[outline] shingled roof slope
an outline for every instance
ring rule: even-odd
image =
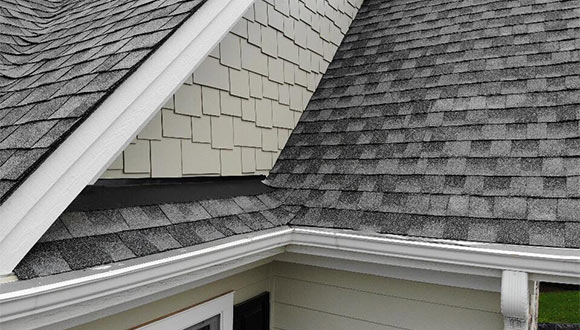
[[[51,152],[125,79],[205,1],[203,0],[78,0],[74,1],[46,0],[0,0],[0,204],[4,201]]]
[[[385,233],[448,239],[559,247],[580,247],[580,1],[428,0],[366,0],[267,180],[272,186],[293,190],[291,204],[307,207],[290,222],[297,225],[368,230]]]
[[[289,191],[278,190],[273,192],[252,196],[240,196],[231,198],[199,201],[186,203],[173,203],[96,211],[78,212],[66,212],[58,219],[13,271],[20,279],[26,279],[88,268],[96,266],[204,243],[232,236],[286,225],[300,208],[284,206],[282,203]]]
[[[128,259],[283,225],[341,228],[420,237],[555,247],[580,248],[580,1],[489,1],[445,0],[392,1],[366,0],[267,180],[277,190],[259,196],[88,212],[65,212],[13,271],[21,279],[50,275]]]

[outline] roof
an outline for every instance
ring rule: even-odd
[[[367,0],[361,8],[268,179],[272,186],[293,190],[290,204],[308,207],[291,221],[292,225],[361,229],[385,233],[448,239],[559,247],[580,248],[580,1],[555,1],[535,4],[525,1],[391,1]]]
[[[6,199],[75,128],[86,119],[107,96],[138,67],[141,63],[189,17],[199,8],[203,0],[128,0],[118,1],[100,0],[94,1],[0,0],[0,204]]]
[[[567,248],[580,248],[580,1],[533,4],[516,1],[396,1],[366,0],[362,7],[266,182],[277,190],[259,196],[88,212],[65,212],[14,271],[22,279],[53,274],[100,265],[280,225],[326,227],[430,238]]]
[[[293,216],[296,209],[280,204],[286,192],[280,191],[251,196],[241,196],[223,199],[184,203],[169,203],[157,205],[129,207],[125,208],[83,212],[67,212],[60,217],[13,271],[20,280],[77,270],[135,258],[174,249],[182,248],[212,241],[227,237],[286,225]]]

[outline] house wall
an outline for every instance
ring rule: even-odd
[[[182,86],[103,174],[103,178],[162,177],[177,177],[219,175],[251,175],[268,173],[314,91],[363,0],[257,0],[243,17]]]
[[[381,329],[446,330],[495,330],[504,329],[500,309],[500,295],[496,292],[489,292],[395,279],[283,262],[273,262],[201,287],[124,312],[81,326],[75,329],[119,329],[134,326],[235,289],[235,303],[242,302],[265,291],[271,291],[271,328],[287,330],[358,330]]]
[[[272,275],[273,295],[272,299],[273,317],[272,329],[297,330],[376,330],[406,329],[421,330],[503,330],[503,321],[500,311],[500,294],[496,293],[409,281],[288,263],[276,263]]]
[[[123,312],[115,314],[71,329],[80,330],[127,329],[191,306],[231,291],[235,291],[234,298],[235,304],[245,301],[265,291],[271,291],[271,274],[272,264],[270,263],[237,274],[166,298]]]

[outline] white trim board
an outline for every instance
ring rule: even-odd
[[[178,329],[184,329],[188,327],[193,326],[206,320],[219,315],[219,330],[233,330],[233,314],[234,292],[230,292],[221,296],[179,312],[162,318],[158,320],[136,328],[136,330],[155,330]]]
[[[155,114],[155,113],[180,86],[241,17],[254,0],[208,0],[188,20],[97,108],[95,112],[43,162],[39,168],[0,206],[0,217],[2,224],[0,231],[0,275],[9,274],[58,217],[87,184],[100,175]]]
[[[446,265],[443,269],[466,274],[489,276],[501,276],[501,270],[515,270],[537,275],[539,280],[553,279],[560,278],[564,282],[575,278],[580,279],[580,256],[575,249],[550,249],[519,246],[517,251],[508,245],[453,241],[432,239],[418,239],[410,237],[390,235],[373,235],[356,232],[319,229],[295,228],[291,244],[286,250],[290,252],[294,252],[324,256],[331,255],[337,250],[343,251],[346,259],[395,264],[394,257],[405,262],[398,265],[403,266],[414,265],[418,263],[434,263]],[[355,255],[362,252],[366,255],[364,257]],[[386,258],[387,262],[380,262],[381,258]],[[424,267],[429,268],[434,267],[430,265]]]
[[[345,264],[353,261],[369,264],[357,271],[364,272],[372,268],[374,275],[381,275],[379,265],[402,267],[421,270],[423,274],[442,271],[459,275],[465,279],[459,287],[494,290],[492,281],[500,279],[504,270],[526,272],[535,281],[547,280],[568,283],[580,283],[580,256],[572,249],[557,249],[514,247],[507,245],[436,240],[424,240],[388,235],[373,235],[342,230],[282,227],[261,232],[242,235],[201,245],[87,270],[73,272],[27,281],[4,284],[0,286],[0,322],[5,330],[66,324],[70,326],[94,319],[91,315],[97,313],[101,317],[136,306],[135,301],[152,301],[151,294],[162,295],[178,287],[202,281],[209,284],[216,275],[248,264],[279,255],[285,251],[310,256],[330,258]],[[424,275],[422,280],[439,284],[437,277]],[[492,282],[485,284],[475,282],[482,277],[490,278]],[[382,276],[390,276],[386,271]]]

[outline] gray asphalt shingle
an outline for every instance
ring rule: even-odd
[[[460,0],[441,1],[366,0],[349,30],[266,181],[275,191],[255,196],[94,212],[65,213],[14,271],[22,280],[91,266],[207,242],[228,236],[285,225],[337,228],[376,233],[509,244],[580,248],[580,81],[577,71],[580,61],[580,26],[570,23],[580,20],[579,3],[554,1],[531,12],[520,2],[495,1],[482,3]],[[70,58],[62,59],[51,53],[41,66],[27,57],[28,64],[10,66],[4,72],[15,79],[1,80],[16,89],[8,94],[0,94],[0,145],[12,145],[25,125],[36,120],[60,119],[36,144],[47,149],[61,132],[60,118],[82,117],[105,93],[109,83],[103,79],[83,79],[85,74],[114,73],[132,67],[160,39],[161,33],[125,37],[135,33],[166,26],[155,20],[148,22],[119,3],[119,22],[104,38],[79,45],[86,36],[78,35]],[[33,92],[29,87],[40,79],[57,83],[64,77],[74,79],[74,70],[50,73],[68,63],[75,63],[84,87],[96,92],[58,101],[59,109],[52,112],[52,105],[39,101],[32,107],[18,106],[22,101],[39,99],[50,87]],[[33,164],[45,151],[0,149],[0,192],[9,191],[25,171],[15,170],[21,164]],[[162,17],[188,11],[195,1],[184,1]],[[78,34],[85,26],[66,27]],[[173,16],[167,26],[182,18]],[[39,74],[46,67],[48,75]],[[66,83],[60,90],[70,90]]]
[[[100,0],[96,1],[58,2],[48,2],[29,0],[17,3],[7,0],[3,0],[5,10],[0,10],[0,21],[5,22],[0,30],[0,150],[18,150],[29,155],[36,155],[41,151],[47,155],[54,151],[78,125],[73,125],[84,121],[92,112],[130,73],[174,31],[177,26],[197,10],[205,0],[151,1],[123,0],[119,1]],[[29,157],[26,162],[10,162],[0,169],[0,181],[4,189],[0,189],[0,205],[38,167],[45,157]]]
[[[568,27],[569,22],[580,20],[578,4],[551,2],[546,8],[530,11],[520,2],[475,3],[459,0],[444,3],[421,0],[411,2],[367,0],[361,8],[267,180],[271,186],[293,191],[285,203],[309,208],[295,217],[290,224],[342,228],[364,227],[379,232],[427,237],[561,247],[578,247],[578,240],[564,233],[562,225],[576,228],[580,215],[579,183],[580,91],[577,69],[580,65],[580,26]],[[364,211],[364,225],[353,219],[350,225],[339,217],[341,211],[353,212]],[[437,13],[437,19],[415,13],[417,9]],[[316,174],[318,180],[304,180]]]

